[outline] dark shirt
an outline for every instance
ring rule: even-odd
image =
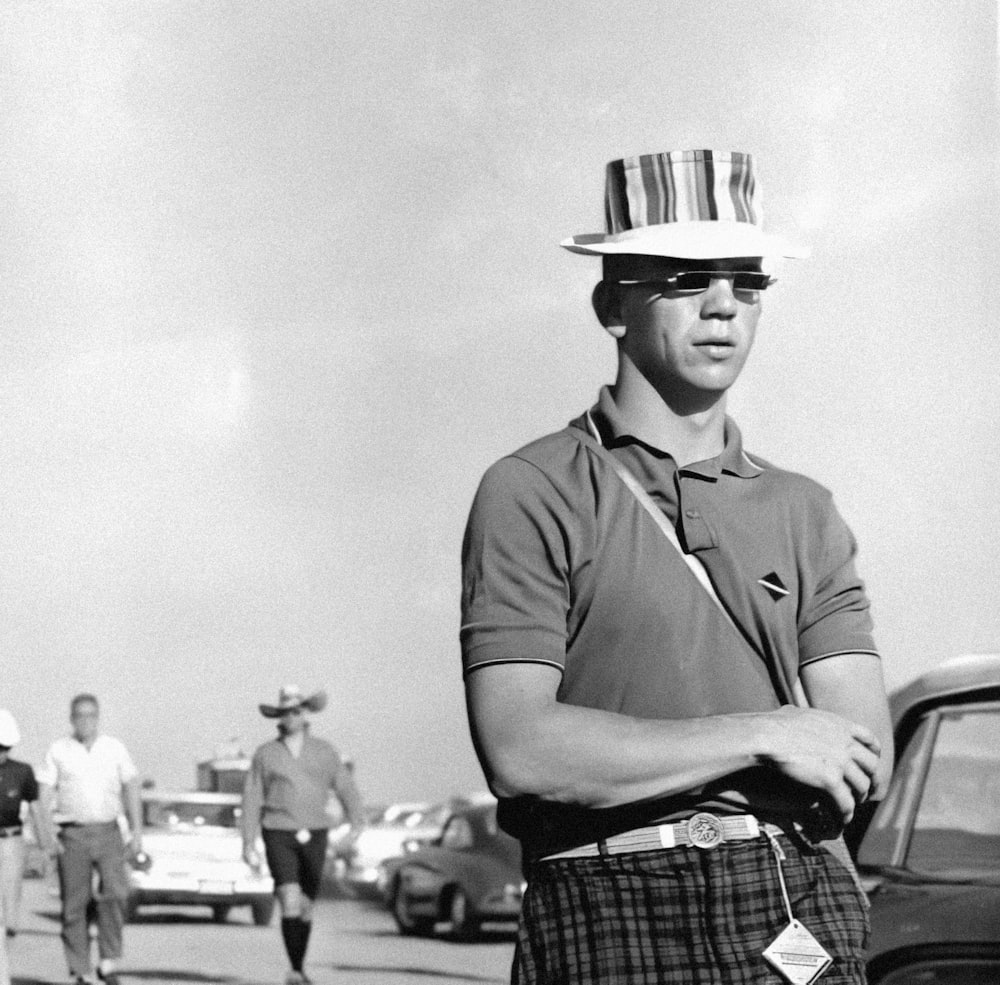
[[[21,823],[21,807],[23,802],[33,802],[38,799],[39,791],[34,773],[30,765],[10,758],[0,765],[0,827],[11,827]]]
[[[664,536],[608,464],[572,435],[588,426],[583,418],[499,461],[485,474],[472,508],[463,547],[462,646],[465,673],[495,663],[536,662],[561,671],[558,701],[649,719],[680,719],[730,713],[767,711],[793,701],[792,688],[802,665],[848,652],[875,653],[867,598],[854,566],[855,542],[826,489],[804,476],[780,469],[744,452],[736,423],[727,419],[723,453],[712,459],[678,468],[670,455],[631,436],[606,388],[591,414],[606,448],[625,463],[676,528],[681,545],[700,559],[741,631],[732,629]],[[747,810],[774,817],[798,811],[803,793],[772,772],[758,768],[680,797],[601,812],[544,803],[502,802],[500,814],[507,829],[542,848],[567,847],[627,828],[688,815],[696,809]]]

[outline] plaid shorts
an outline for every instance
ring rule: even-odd
[[[534,863],[530,870],[512,971],[513,985],[752,985],[787,985],[787,981],[765,961],[761,953],[788,924],[774,852],[766,839],[729,843],[705,851],[694,847]],[[865,985],[863,953],[869,932],[867,899],[845,866],[826,851],[780,835],[779,840],[787,857],[782,866],[794,917],[801,922],[833,957],[833,963],[818,981],[822,985]]]

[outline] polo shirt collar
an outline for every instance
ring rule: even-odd
[[[724,473],[744,478],[754,478],[763,472],[744,453],[740,431],[734,420],[727,415],[725,419],[724,448],[720,454],[710,459],[688,464],[681,471],[714,480]],[[639,444],[660,456],[668,456],[669,452],[652,445],[633,434],[613,398],[610,387],[604,386],[600,391],[597,404],[589,411],[604,443],[609,447],[618,447],[629,444]]]

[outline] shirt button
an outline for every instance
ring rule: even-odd
[[[684,514],[687,518],[694,519],[699,518],[700,514],[698,510],[694,509],[685,509]]]

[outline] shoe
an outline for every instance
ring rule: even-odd
[[[285,985],[304,985],[308,980],[301,971],[290,970],[285,978]]]
[[[104,985],[120,985],[120,981],[117,969],[113,967],[104,971],[98,966],[97,973],[97,980]]]

